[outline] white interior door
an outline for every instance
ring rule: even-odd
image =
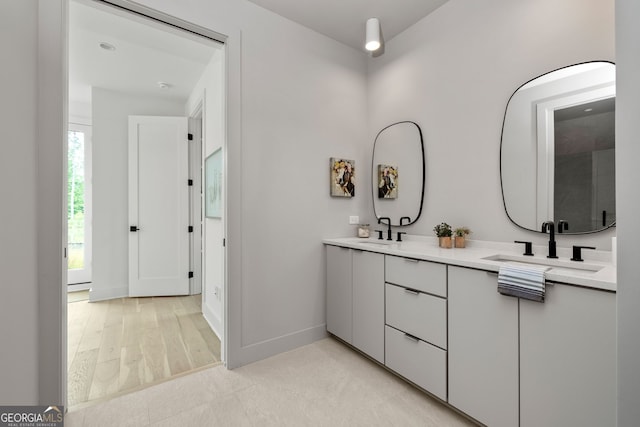
[[[129,292],[130,296],[187,295],[189,291],[189,220],[188,179],[188,125],[186,117],[129,116],[129,125]]]

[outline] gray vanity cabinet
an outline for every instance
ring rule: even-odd
[[[347,342],[379,362],[384,364],[384,255],[375,253],[333,246],[326,246],[327,264],[326,262],[327,276],[327,331]]]
[[[611,292],[560,284],[547,284],[544,304],[505,296],[497,292],[497,277],[495,273],[449,266],[448,285],[449,298],[448,321],[449,403],[486,425],[531,427],[546,426],[566,426],[595,427],[615,425],[616,397],[616,294]]]
[[[494,427],[518,427],[518,298],[503,296],[497,292],[497,274],[453,266],[448,266],[448,345],[449,403],[486,425]],[[543,423],[538,425],[560,425]]]
[[[587,427],[614,426],[616,419],[616,294],[612,292],[556,284],[546,286],[546,298],[543,304],[520,299],[520,427],[555,426],[574,426]]]

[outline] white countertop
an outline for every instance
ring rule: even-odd
[[[524,262],[545,264],[552,267],[546,273],[547,281],[571,284],[608,291],[616,291],[616,268],[611,261],[611,252],[586,250],[581,251],[584,263],[570,261],[572,248],[557,248],[558,260],[550,260],[546,258],[547,252],[547,246],[533,246],[534,257],[520,257],[524,251],[524,245],[512,243],[492,242],[473,240],[467,240],[467,247],[446,249],[438,247],[437,238],[421,236],[404,236],[402,242],[391,241],[353,237],[345,238],[333,238],[323,239],[323,244],[345,247],[373,252],[484,270],[498,272],[501,265],[509,261],[498,261],[484,258],[499,255],[512,256],[516,262]],[[598,271],[579,270],[578,267],[589,267],[598,268]]]

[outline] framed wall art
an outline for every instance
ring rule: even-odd
[[[378,198],[391,199],[396,199],[398,192],[398,170],[397,166],[378,164]]]
[[[219,148],[206,158],[205,163],[205,216],[208,218],[222,218],[222,164],[222,148]]]
[[[355,161],[339,158],[332,158],[330,160],[330,195],[334,197],[355,197]]]

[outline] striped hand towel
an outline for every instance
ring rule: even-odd
[[[545,272],[549,267],[524,264],[509,263],[501,266],[498,276],[498,292],[502,294],[531,300],[539,302],[544,302],[545,294]]]

